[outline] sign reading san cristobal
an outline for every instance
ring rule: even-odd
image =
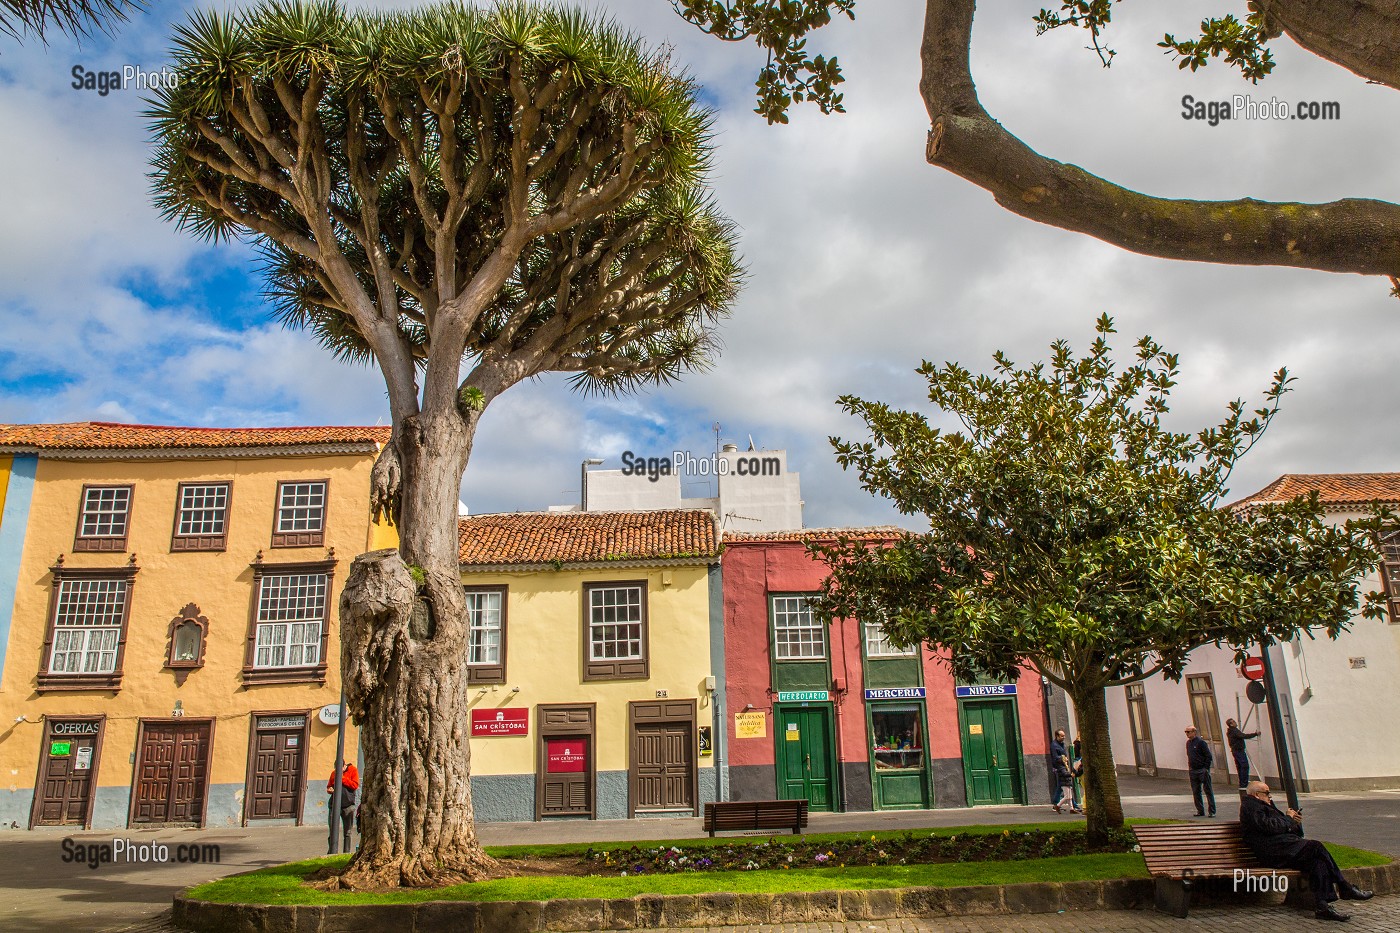
[[[808,690],[806,691],[778,691],[777,698],[779,702],[827,701],[830,697],[827,690]]]
[[[979,685],[955,686],[955,697],[960,698],[966,698],[992,696],[1007,696],[1016,695],[1017,689],[1016,684],[997,684],[993,685]]]

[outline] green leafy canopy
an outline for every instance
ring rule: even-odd
[[[1179,679],[1189,651],[1208,642],[1240,647],[1268,638],[1286,640],[1301,632],[1338,636],[1362,602],[1358,580],[1374,567],[1381,516],[1335,524],[1325,520],[1317,495],[1244,509],[1221,508],[1230,471],[1274,419],[1292,379],[1281,369],[1252,413],[1236,399],[1221,424],[1189,434],[1164,425],[1179,360],[1147,336],[1137,342],[1134,362],[1120,370],[1109,345],[1113,322],[1104,316],[1088,354],[1076,356],[1064,340],[1053,343],[1050,361],[1019,368],[1001,352],[989,374],[975,374],[955,363],[921,365],[933,407],[957,417],[961,431],[932,428],[924,415],[847,395],[839,399],[843,409],[862,418],[873,439],[862,443],[831,438],[841,465],[857,472],[864,489],[892,500],[903,513],[927,516],[930,532],[905,536],[887,548],[847,540],[813,547],[832,567],[819,604],[826,614],[881,623],[894,644],[910,647],[924,642],[949,649],[955,673],[1012,675],[1026,660],[1074,695],[1130,682],[1157,672]],[[1362,611],[1373,618],[1382,612],[1379,594],[1368,595]]]
[[[309,329],[337,355],[394,369],[396,357],[424,366],[438,357],[447,382],[462,358],[495,367],[468,406],[477,412],[504,386],[549,370],[571,373],[579,388],[611,392],[672,379],[706,365],[717,346],[715,332],[743,278],[732,224],[713,204],[707,189],[712,119],[690,78],[610,21],[578,10],[511,1],[487,8],[444,2],[400,12],[350,11],[330,0],[269,0],[243,10],[196,12],[174,33],[175,86],[158,91],[148,114],[157,145],[152,176],[159,208],[179,226],[207,239],[246,237],[263,252],[268,296],[284,324]]]

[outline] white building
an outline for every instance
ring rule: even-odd
[[[1400,741],[1389,731],[1400,704],[1400,529],[1383,544],[1383,569],[1364,579],[1361,592],[1384,591],[1390,599],[1390,612],[1385,620],[1368,620],[1357,614],[1349,631],[1336,640],[1302,637],[1272,648],[1270,655],[1298,789],[1315,791],[1400,788]],[[1231,787],[1236,780],[1233,761],[1224,742],[1224,718],[1235,717],[1247,732],[1260,731],[1263,735],[1246,743],[1254,772],[1274,781],[1279,774],[1270,737],[1267,704],[1252,705],[1244,694],[1248,682],[1236,667],[1230,650],[1208,646],[1193,652],[1180,684],[1159,677],[1109,691],[1109,716],[1114,753],[1120,772],[1185,776],[1186,770],[1184,727],[1194,725],[1215,747],[1219,782],[1228,764]],[[1376,474],[1287,474],[1233,507],[1288,499],[1317,490],[1331,522],[1363,517],[1372,501],[1400,505],[1400,473]]]
[[[585,469],[582,476],[584,508],[589,511],[638,511],[703,508],[714,512],[723,531],[754,532],[797,530],[803,528],[799,473],[789,471],[786,450],[739,450],[735,444],[725,444],[719,452],[699,457],[679,450],[644,458],[625,451],[621,469]],[[685,496],[684,491],[693,491],[698,485],[704,493],[715,491],[716,495]]]

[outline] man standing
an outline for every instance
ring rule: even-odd
[[[1073,798],[1073,779],[1067,747],[1065,730],[1061,729],[1056,732],[1051,747],[1052,771],[1056,781],[1055,798],[1051,804],[1056,813],[1061,813],[1067,798],[1070,798],[1071,812],[1076,813],[1082,812]]]
[[[1213,818],[1216,814],[1216,803],[1213,792],[1210,770],[1213,764],[1213,755],[1207,743],[1199,737],[1195,727],[1189,727],[1184,730],[1187,737],[1186,751],[1196,815],[1202,817],[1207,815],[1203,797],[1208,804],[1209,816]]]
[[[1250,782],[1250,764],[1246,751],[1245,740],[1259,736],[1260,732],[1244,733],[1239,727],[1235,719],[1229,717],[1226,721],[1227,729],[1227,739],[1237,770],[1240,790],[1244,792]]]
[[[1241,806],[1240,819],[1242,836],[1261,863],[1267,867],[1294,869],[1304,873],[1315,896],[1315,916],[1321,920],[1346,921],[1350,916],[1337,910],[1332,903],[1339,896],[1346,899],[1367,900],[1374,896],[1371,891],[1359,889],[1345,879],[1335,861],[1321,842],[1304,839],[1300,813],[1290,808],[1286,813],[1280,812],[1272,802],[1270,788],[1261,780],[1248,784]]]

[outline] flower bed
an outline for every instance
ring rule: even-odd
[[[1113,834],[1105,845],[1089,845],[1082,831],[1006,830],[999,834],[982,833],[945,835],[910,832],[895,838],[808,842],[801,838],[790,841],[777,837],[759,841],[735,840],[732,844],[683,849],[675,846],[614,848],[601,850],[589,849],[580,860],[585,874],[627,877],[638,875],[712,871],[747,871],[810,868],[1025,860],[1100,853],[1119,853],[1137,851],[1136,839],[1127,829]]]

